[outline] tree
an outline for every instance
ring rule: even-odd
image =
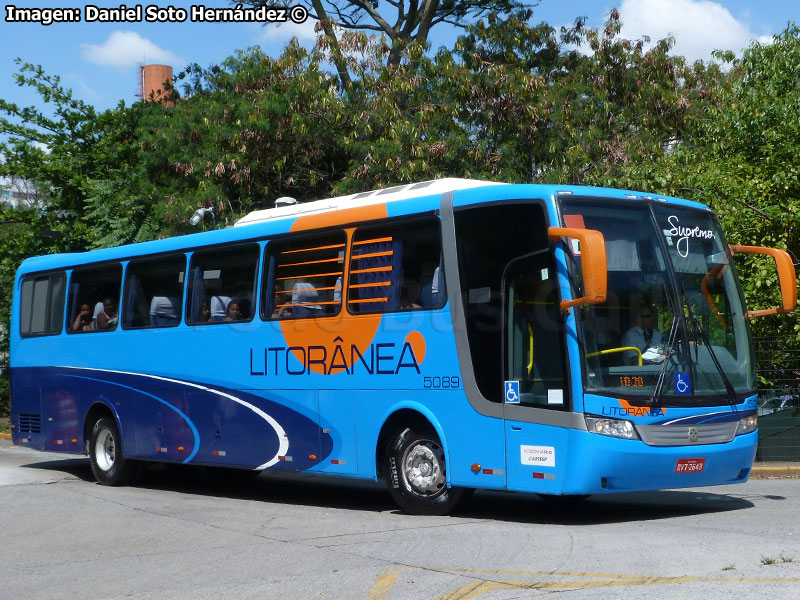
[[[391,0],[384,2],[377,0],[301,0],[300,4],[308,9],[310,17],[318,22],[337,69],[342,87],[349,92],[352,86],[348,61],[337,30],[353,30],[380,33],[386,36],[391,44],[386,64],[391,67],[399,67],[405,50],[414,43],[426,49],[431,29],[436,25],[444,23],[459,27],[465,27],[471,22],[493,13],[508,14],[529,4],[518,0]],[[278,0],[249,0],[244,3],[253,6],[285,6],[285,2]]]
[[[670,54],[674,40],[669,38],[658,41],[647,51],[644,46],[650,39],[630,40],[619,37],[622,16],[614,9],[601,30],[589,29],[581,31],[579,37],[583,46],[591,49],[591,54],[574,56],[551,86],[547,102],[551,112],[548,134],[549,142],[542,160],[542,179],[547,181],[641,189],[647,181],[640,174],[641,169],[662,159],[692,130],[694,119],[714,97],[713,92],[725,78],[717,65],[698,62],[690,66],[683,57]]]
[[[16,208],[0,203],[0,417],[8,413],[9,383],[9,338],[11,311],[11,300],[16,270],[24,259],[34,255],[66,250],[63,240],[43,238],[39,233],[40,229],[51,229],[56,218],[37,207]]]
[[[302,200],[320,197],[329,193],[332,183],[341,177],[347,165],[347,156],[342,150],[342,141],[352,130],[334,78],[322,70],[323,55],[317,50],[309,51],[292,42],[280,57],[272,59],[257,48],[238,52],[218,66],[204,70],[194,64],[178,76],[177,85],[189,93],[173,107],[162,107],[152,111],[141,121],[139,131],[145,177],[163,197],[158,209],[158,217],[164,232],[186,232],[186,220],[199,206],[214,207],[218,217],[229,222],[251,209],[269,207],[279,196],[290,195]]]
[[[683,58],[670,55],[671,40],[662,40],[647,52],[643,42],[620,38],[620,16],[615,10],[602,30],[586,29],[582,19],[559,31],[544,23],[532,26],[530,11],[521,10],[504,18],[494,15],[468,28],[453,50],[442,48],[432,57],[425,56],[420,45],[409,46],[407,55],[397,68],[387,69],[384,57],[388,50],[363,38],[363,59],[353,64],[352,70],[358,78],[364,110],[354,122],[358,133],[348,147],[354,157],[350,177],[336,185],[340,192],[448,175],[475,177],[495,180],[632,186],[645,180],[641,166],[664,158],[686,134],[693,116],[715,98],[711,91],[725,76],[716,65],[687,65]],[[592,53],[579,52],[576,47],[588,48]]]
[[[146,216],[133,223],[124,234],[111,234],[118,223],[102,218],[109,216],[100,205],[108,199],[107,189],[117,187],[118,198],[128,197],[130,190],[126,187],[137,182],[131,171],[136,164],[138,148],[135,136],[136,121],[142,112],[147,110],[149,103],[142,103],[135,108],[126,108],[122,102],[114,109],[99,113],[90,105],[75,98],[70,90],[61,86],[59,77],[46,74],[41,67],[18,61],[21,67],[15,78],[18,85],[34,88],[42,99],[42,104],[53,108],[20,107],[1,98],[0,101],[0,129],[0,154],[4,159],[0,166],[0,176],[8,176],[36,187],[50,214],[60,216],[52,227],[69,234],[79,247],[94,247],[129,242],[149,237],[150,233],[144,235],[139,231],[146,221]]]
[[[733,62],[729,75],[715,90],[716,101],[708,103],[691,120],[687,135],[663,161],[649,166],[647,175],[655,190],[689,197],[708,204],[718,213],[730,242],[786,248],[797,260],[800,252],[800,126],[800,29],[792,22],[768,45],[753,43],[738,60],[729,53],[718,55]],[[749,307],[764,308],[778,304],[776,273],[771,262],[736,258]],[[761,335],[781,335],[800,340],[800,322],[795,315],[788,318],[761,318],[753,321],[754,330]]]
[[[58,77],[47,75],[41,67],[19,62],[21,68],[15,79],[19,85],[35,88],[42,100],[43,107],[21,107],[0,98],[0,152],[0,177],[7,177],[31,192],[33,202],[18,208],[0,204],[0,323],[0,413],[7,408],[8,377],[7,360],[9,323],[14,276],[20,263],[29,256],[67,251],[66,239],[71,239],[71,250],[111,245],[151,238],[157,233],[151,221],[147,221],[153,206],[142,202],[142,195],[131,194],[146,182],[137,171],[138,149],[134,133],[137,117],[148,107],[126,108],[121,104],[115,109],[99,113],[91,106],[74,98],[71,91],[62,87]],[[61,238],[42,238],[40,230],[53,230],[64,234]]]

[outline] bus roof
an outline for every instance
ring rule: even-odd
[[[457,178],[445,178],[417,183],[396,186],[327,199],[303,203],[294,204],[252,212],[237,221],[233,226],[241,226],[271,220],[310,214],[333,211],[349,208],[355,208],[432,195],[438,195],[448,192],[492,185],[507,185],[507,184],[488,181]]]
[[[238,220],[233,227],[213,231],[177,236],[169,238],[85,252],[56,254],[27,258],[20,267],[16,275],[75,267],[98,262],[122,260],[155,254],[185,251],[205,246],[232,243],[287,233],[298,217],[335,212],[340,210],[388,204],[409,200],[440,197],[444,193],[470,190],[471,201],[502,200],[513,197],[527,197],[552,198],[559,195],[590,196],[619,200],[631,199],[660,201],[708,210],[704,204],[671,197],[619,189],[566,185],[538,184],[513,184],[460,178],[445,178],[397,186],[333,198],[255,211]],[[493,187],[497,191],[490,197],[480,194],[480,188]],[[397,205],[401,212],[405,212],[401,204]],[[418,205],[409,211],[420,210]]]

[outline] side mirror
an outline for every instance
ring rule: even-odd
[[[599,304],[605,302],[607,293],[607,269],[606,250],[603,236],[601,232],[594,230],[575,228],[551,227],[547,231],[551,240],[557,241],[563,238],[576,238],[579,242],[583,276],[584,296],[571,300],[562,300],[560,308],[565,314],[569,313],[570,307],[583,304]]]
[[[778,274],[783,306],[779,308],[773,308],[760,310],[748,311],[746,316],[749,318],[790,312],[797,307],[797,285],[796,274],[793,262],[790,256],[786,251],[778,249],[756,246],[730,245],[731,254],[756,254],[772,256],[775,261]]]

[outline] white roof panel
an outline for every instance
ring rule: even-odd
[[[326,212],[349,208],[360,207],[413,198],[490,185],[501,185],[497,182],[457,178],[444,178],[424,182],[407,184],[345,196],[256,211],[250,213],[236,222],[233,226],[240,226],[272,220]]]

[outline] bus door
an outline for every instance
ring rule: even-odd
[[[509,489],[558,493],[563,485],[558,476],[564,469],[567,453],[568,429],[562,426],[569,416],[565,364],[563,317],[559,307],[557,290],[558,280],[550,250],[544,249],[511,262],[505,271],[503,287],[504,293],[504,410],[506,445],[507,484]]]

